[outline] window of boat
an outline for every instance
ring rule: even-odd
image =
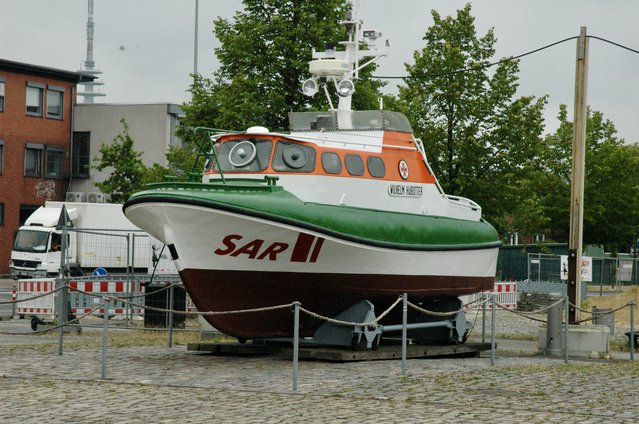
[[[371,156],[367,158],[367,164],[368,170],[371,176],[378,178],[383,178],[385,175],[385,166],[383,160],[379,157]]]
[[[272,148],[272,141],[267,139],[238,139],[224,142],[218,147],[217,154],[219,165],[223,172],[260,172],[266,169],[270,159]],[[219,172],[218,165],[213,158],[213,170]]]
[[[325,172],[331,174],[337,174],[341,173],[342,168],[342,164],[340,159],[338,155],[333,152],[324,152],[321,157],[322,165]]]
[[[345,157],[345,162],[346,168],[349,173],[354,176],[360,176],[364,175],[364,163],[362,159],[359,155],[351,154],[347,154]]]
[[[284,141],[279,141],[276,146],[272,167],[275,171],[292,172],[312,172],[315,168],[316,151],[312,147],[292,142]]]

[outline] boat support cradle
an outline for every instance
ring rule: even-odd
[[[312,338],[303,342],[313,344],[351,347],[356,350],[375,350],[380,344],[382,333],[388,333],[402,331],[405,327],[407,331],[412,331],[411,337],[418,342],[423,341],[434,341],[448,343],[463,343],[471,327],[464,313],[460,311],[453,315],[442,317],[435,317],[421,315],[417,322],[393,325],[364,326],[358,325],[351,326],[330,322],[326,322],[319,327]],[[362,300],[333,317],[337,321],[356,323],[366,323],[375,321],[374,305],[369,300]],[[434,338],[432,329],[437,329]]]

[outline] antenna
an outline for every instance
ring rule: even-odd
[[[311,97],[319,91],[319,86],[323,85],[330,104],[331,104],[325,84],[331,80],[339,97],[338,110],[346,111],[351,110],[352,95],[355,91],[355,80],[359,79],[359,70],[373,63],[382,57],[387,56],[387,49],[378,49],[374,41],[383,35],[376,31],[364,31],[363,36],[361,28],[363,21],[358,19],[356,6],[349,2],[350,7],[346,12],[344,21],[339,22],[344,25],[349,40],[338,43],[346,47],[344,51],[336,51],[333,44],[327,46],[323,52],[312,51],[313,60],[309,64],[309,72],[314,76],[304,82],[302,86],[302,92]],[[360,66],[359,61],[367,57],[372,58]],[[368,49],[359,47],[365,38]]]
[[[96,77],[103,73],[95,68],[95,63],[93,59],[93,46],[94,32],[93,11],[93,0],[88,0],[88,9],[87,32],[87,46],[86,59],[84,62],[84,67],[77,72],[87,75]],[[94,103],[94,98],[100,96],[106,96],[105,93],[94,91],[94,87],[104,85],[102,81],[95,80],[91,81],[83,82],[84,91],[76,93],[80,96],[84,96],[84,103]]]

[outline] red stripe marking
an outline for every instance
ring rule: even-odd
[[[313,250],[309,261],[314,263],[317,261],[318,257],[319,254],[324,241],[324,239],[320,237],[318,237]]]
[[[93,282],[85,282],[85,290],[83,291],[89,292],[93,292]]]
[[[115,313],[119,314],[123,313],[123,309],[121,308],[116,308],[115,311]]]
[[[100,292],[108,292],[108,282],[100,282]]]
[[[299,233],[298,237],[293,250],[291,258],[291,262],[306,262],[308,255],[315,237],[311,235],[303,233]]]
[[[117,292],[123,292],[124,290],[124,283],[122,282],[116,282],[115,285],[116,285],[115,290]]]
[[[78,286],[78,283],[76,282],[70,282],[70,287],[72,290],[73,291],[77,290]]]

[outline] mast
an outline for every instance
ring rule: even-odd
[[[93,0],[88,0],[88,18],[86,26],[87,28],[87,40],[86,59],[84,62],[84,67],[77,72],[87,75],[97,77],[103,73],[95,68],[95,64],[93,56],[94,25],[93,16]],[[84,103],[94,103],[94,98],[100,96],[106,96],[106,94],[94,90],[95,87],[104,85],[104,83],[96,79],[97,80],[80,83],[84,86],[84,91],[76,93],[80,96],[84,96]]]
[[[339,97],[337,111],[351,111],[352,96],[355,91],[355,82],[359,77],[359,70],[387,55],[387,48],[378,49],[374,41],[383,34],[376,31],[361,31],[363,21],[358,19],[357,10],[353,4],[349,3],[350,8],[346,11],[344,20],[339,22],[344,26],[349,39],[338,43],[346,48],[342,51],[337,51],[333,45],[328,44],[323,52],[318,52],[313,49],[312,55],[313,59],[309,64],[309,71],[313,76],[302,84],[302,92],[309,96],[315,95],[321,86],[332,108],[334,110],[328,91],[327,84],[332,82]],[[367,58],[372,58],[360,66],[360,60]],[[368,48],[359,48],[364,39]],[[388,40],[385,45],[388,47]]]

